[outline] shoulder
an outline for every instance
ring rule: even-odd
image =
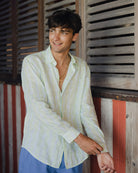
[[[37,61],[41,61],[43,58],[46,50],[45,50],[43,51],[42,51],[34,53],[31,54],[26,56],[23,60],[23,62],[31,62],[29,63],[33,62],[31,63],[35,62],[34,63]]]

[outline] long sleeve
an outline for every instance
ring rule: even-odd
[[[106,143],[105,145],[104,135],[99,126],[96,114],[95,109],[92,98],[91,94],[90,85],[90,71],[88,67],[87,66],[87,70],[85,80],[85,86],[83,94],[82,102],[81,107],[81,120],[84,127],[85,131],[88,136],[89,137],[94,140],[100,145],[103,147],[103,152],[107,152],[108,151],[107,148]]]
[[[88,158],[88,154],[81,149],[74,141],[74,140],[80,133],[84,134],[84,130],[82,122],[83,116],[81,119],[81,104],[86,103],[85,100],[82,103],[82,98],[86,98],[84,96],[86,81],[86,72],[87,66],[85,61],[81,59],[70,54],[71,60],[66,77],[63,84],[61,93],[59,86],[59,75],[58,71],[56,67],[57,64],[51,52],[50,46],[46,50],[39,52],[35,53],[24,58],[22,67],[22,71],[21,75],[22,79],[22,87],[24,92],[24,96],[26,104],[26,115],[24,125],[24,133],[22,143],[22,147],[23,147],[32,154],[33,157],[44,163],[56,168],[59,168],[63,154],[64,152],[64,156],[66,168],[70,168],[80,164],[86,159]]]
[[[24,93],[27,110],[28,115],[32,118],[32,122],[33,120],[36,124],[39,120],[41,122],[41,126],[43,126],[43,128],[47,127],[55,133],[61,136],[69,143],[73,141],[79,134],[80,132],[78,131],[67,122],[63,120],[62,121],[61,115],[57,114],[49,105],[47,101],[47,89],[45,86],[40,73],[40,66],[39,62],[35,63],[36,60],[32,61],[33,58],[30,60],[28,57],[24,59],[22,69],[22,74],[21,72],[22,78],[22,85]],[[53,80],[51,79],[46,79],[49,80]]]

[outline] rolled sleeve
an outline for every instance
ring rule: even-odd
[[[73,142],[76,137],[81,133],[75,129],[71,127],[70,128],[63,136],[68,143],[69,143]]]

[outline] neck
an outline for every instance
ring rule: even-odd
[[[69,53],[68,55],[68,51],[67,53],[52,53],[54,58],[56,61],[58,66],[62,66],[66,61],[67,63],[70,58]]]

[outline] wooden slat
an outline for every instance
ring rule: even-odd
[[[18,25],[25,24],[29,22],[33,22],[38,20],[37,16],[36,16],[29,18],[29,17],[26,19],[22,20],[18,22]]]
[[[75,11],[76,9],[74,4],[71,5],[65,8],[69,8],[71,10]],[[44,16],[48,17],[52,15],[55,10],[53,10],[49,12],[44,13],[47,14]],[[63,7],[60,7],[59,10],[64,9],[65,9],[64,5]],[[45,24],[47,22],[45,19]]]
[[[110,154],[113,156],[113,111],[112,100],[110,99],[106,99],[102,98],[101,101],[101,128],[104,134],[106,143]]]
[[[121,64],[134,63],[135,61],[135,60],[134,56],[121,56],[123,57],[119,56],[112,56],[110,57],[88,57],[87,62],[87,63],[92,64]]]
[[[26,5],[36,2],[37,4],[37,1],[35,0],[30,0],[26,1],[19,3],[18,7],[20,8]]]
[[[103,48],[97,49],[99,48],[95,49],[89,49],[87,53],[87,55],[106,55],[115,54],[113,55],[118,54],[133,54],[134,52],[134,46],[125,46],[127,47],[123,46],[125,47],[115,47]]]
[[[92,73],[91,76],[92,76],[91,80],[91,84],[92,86],[109,87],[107,88],[111,87],[109,88],[124,89],[122,90],[127,89],[125,90],[129,89],[128,90],[132,88],[135,88],[136,87],[136,83],[134,81],[134,75],[130,74],[132,75],[122,74],[98,74]]]
[[[38,40],[33,40],[33,43],[31,40],[27,42],[19,42],[18,46],[21,47],[28,47],[34,45],[32,46],[37,46],[38,44]]]
[[[30,40],[28,41],[33,40],[37,40],[38,39],[38,35],[35,34],[30,36],[25,36],[18,39],[19,43],[21,41],[27,41]]]
[[[1,16],[6,15],[9,13],[9,7],[5,7],[7,8],[3,10],[4,9],[0,9],[0,14]]]
[[[36,15],[37,17],[38,9],[33,9],[33,11],[27,12],[26,11],[24,15],[19,15],[18,19],[20,20],[24,20],[25,17]]]
[[[109,19],[115,17],[113,18],[125,15],[132,14],[134,13],[134,6],[131,7],[127,7],[122,9],[123,8],[116,10],[114,10],[106,12],[100,13],[101,14],[89,15],[89,16],[87,20],[89,22],[94,22],[95,21]]]
[[[132,156],[133,154],[133,163],[132,161],[133,166],[132,171],[133,173],[138,172],[138,146],[137,148],[138,136],[137,132],[138,128],[138,115],[137,117],[138,109],[138,103],[135,103],[134,111],[133,116],[133,151],[132,149],[133,153]]]
[[[6,68],[5,65],[6,64],[2,64],[0,69],[3,70],[7,71],[5,70],[10,71],[12,68],[12,64],[7,64]]]
[[[56,0],[46,0],[44,1],[45,5],[46,5],[50,3],[51,4],[56,2]],[[60,0],[62,1],[64,0]]]
[[[19,9],[19,15],[21,15],[21,13],[30,12],[36,9],[37,7],[38,9],[38,7],[37,3],[33,3],[35,4],[32,4],[28,6],[27,6],[24,8]]]
[[[124,173],[126,172],[125,167],[126,169],[126,102],[124,101],[113,100],[113,150],[114,164],[117,172],[120,173]]]
[[[12,20],[8,19],[4,21],[1,21],[0,25],[6,25],[7,24],[8,26],[11,21]]]
[[[50,5],[49,6],[48,11],[56,8],[60,8],[61,7],[70,5],[71,3],[75,3],[75,0],[66,0],[62,1],[59,1]]]
[[[28,53],[37,51],[39,49],[36,47],[32,48],[26,49],[21,49],[17,52],[21,54],[22,53]]]
[[[10,30],[6,30],[3,32],[2,30],[2,33],[0,35],[0,40],[6,39],[5,40],[10,40],[11,38],[11,31]],[[7,41],[7,42],[8,42],[9,41]]]
[[[18,29],[19,32],[22,32],[26,29],[37,28],[38,27],[38,23],[36,22],[34,23],[25,25],[21,25]]]
[[[136,112],[134,111],[136,110],[135,107],[135,103],[127,102],[126,103],[126,173],[128,173],[132,172],[133,162],[132,157],[133,159],[133,144],[134,140],[133,135],[133,127],[134,121],[133,123],[134,117]]]
[[[6,14],[2,16],[0,13],[1,17],[0,15],[0,21],[6,20],[10,18],[10,14],[8,12],[7,14],[5,13]],[[9,11],[9,10],[8,9],[8,11]]]
[[[11,51],[3,51],[5,52],[1,51],[0,54],[1,56],[5,56],[6,55],[11,54]]]
[[[93,38],[108,37],[106,36],[110,37],[108,36],[123,35],[133,33],[134,33],[134,26],[129,26],[127,27],[117,28],[113,29],[105,30],[100,31],[90,32],[87,34],[87,38]]]
[[[92,13],[97,12],[109,9],[113,9],[115,6],[115,8],[118,7],[130,4],[134,3],[134,1],[126,0],[122,0],[120,1],[115,2],[117,1],[115,1],[111,2],[96,6],[95,7],[91,9],[92,8],[87,8],[87,13],[89,13],[94,12]],[[88,5],[91,5],[91,3],[88,3]]]
[[[110,73],[134,73],[134,66],[132,65],[123,65],[125,66],[119,65],[109,65],[111,66],[107,65],[89,65],[91,72],[95,72]]]
[[[134,22],[134,16],[130,16],[130,17],[121,18],[117,19],[100,22],[96,23],[88,23],[88,25],[86,26],[88,30],[93,30],[96,29],[94,30],[102,28],[113,27],[120,26],[121,25],[122,26],[128,24],[133,24]]]
[[[106,39],[102,39],[92,40],[88,40],[87,47],[93,47],[100,46],[98,47],[103,46],[109,46],[116,45],[129,44],[133,44],[134,42],[134,36],[128,36],[126,37],[112,38]]]
[[[9,46],[4,45],[4,47],[1,43],[0,51],[3,51],[4,49],[4,51],[8,49],[11,49],[13,47]]]
[[[95,0],[97,1],[93,0],[87,0],[87,4],[89,5],[93,5],[99,3],[104,1],[102,0]]]
[[[2,25],[4,26],[0,26],[0,29],[1,33],[0,34],[3,35],[3,32],[10,33],[11,32],[11,28],[7,25]]]
[[[11,57],[5,56],[0,56],[0,61],[1,59],[0,63],[5,60],[8,61],[12,60],[11,59]]]
[[[9,42],[10,39],[11,41],[11,34],[6,34],[8,35],[4,35],[0,37],[0,40],[5,40],[3,41],[7,40],[7,45]]]
[[[4,13],[7,8],[9,11],[10,7],[10,2],[9,1],[4,4],[0,6],[0,11],[2,11],[4,10]],[[0,13],[1,15],[1,12]]]
[[[24,36],[28,35],[37,34],[38,32],[38,28],[32,28],[34,29],[30,29],[20,32],[19,32],[18,36]]]
[[[6,61],[4,62],[0,62],[0,65],[4,67],[5,69],[5,66],[10,67],[11,66],[12,68],[12,62]]]
[[[3,5],[4,7],[4,4],[8,4],[6,3],[10,1],[7,0],[2,0],[4,1],[0,1],[0,10]]]

